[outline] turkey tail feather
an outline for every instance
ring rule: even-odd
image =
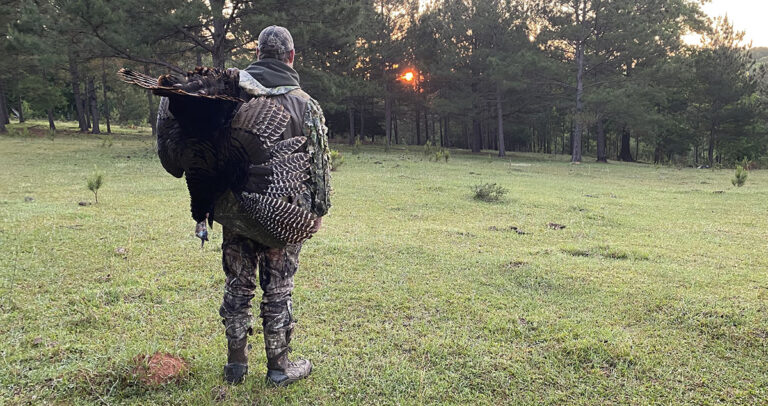
[[[235,102],[243,102],[244,100],[229,93],[235,92],[232,84],[227,83],[227,79],[231,82],[232,78],[226,78],[221,73],[214,70],[195,71],[188,74],[188,81],[184,83],[177,79],[172,79],[167,75],[162,76],[158,79],[126,68],[121,68],[116,75],[123,81],[146,89],[152,90],[153,94],[163,96],[182,96],[197,97],[209,99],[223,100]],[[202,75],[212,75],[210,76],[200,76]]]
[[[127,83],[136,85],[144,88],[151,89],[158,87],[158,80],[150,76],[137,72],[131,70],[126,68],[122,68],[117,73],[118,77],[123,81]]]
[[[274,146],[270,152],[272,159],[268,164],[272,163],[272,162],[285,157],[295,152],[299,148],[304,145],[306,141],[306,137],[301,136],[299,137],[295,137],[279,142]]]
[[[262,144],[263,148],[267,149],[272,147],[279,139],[282,134],[285,130],[290,119],[290,115],[286,112],[284,107],[262,96],[254,99],[243,105],[232,123],[232,129],[235,131],[243,132],[256,137]]]
[[[285,157],[271,160],[269,165],[275,172],[291,172],[304,171],[308,169],[310,165],[310,156],[306,153],[295,153]]]
[[[308,211],[295,205],[271,197],[253,193],[249,194],[243,193],[240,197],[241,205],[250,216],[264,226],[275,238],[290,244],[302,242],[311,237],[316,217]]]

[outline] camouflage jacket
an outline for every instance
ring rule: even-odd
[[[318,102],[307,94],[298,86],[281,86],[270,88],[264,86],[247,72],[241,69],[240,74],[240,85],[244,98],[266,96],[275,98],[278,103],[283,105],[290,114],[296,118],[286,131],[284,137],[288,137],[302,135],[307,137],[306,148],[311,157],[310,174],[307,184],[309,194],[306,208],[317,216],[324,216],[331,206],[330,199],[330,160],[327,133],[323,112]]]
[[[292,117],[282,137],[307,136],[306,150],[310,155],[310,178],[306,181],[307,191],[288,200],[318,216],[326,215],[330,207],[330,156],[324,116],[319,104],[298,86],[285,86],[267,87],[261,84],[246,71],[241,69],[240,76],[241,99],[264,96],[273,98],[280,104],[284,106]],[[275,247],[282,246],[260,224],[249,216],[241,209],[238,199],[229,190],[216,203],[214,219],[226,228],[232,229],[235,233],[256,241],[266,246]]]

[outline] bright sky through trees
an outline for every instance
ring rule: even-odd
[[[703,8],[707,14],[713,17],[727,15],[737,30],[746,32],[746,41],[752,40],[754,47],[768,47],[768,25],[766,22],[766,16],[768,16],[768,1],[764,0],[714,0],[710,3],[703,6]]]

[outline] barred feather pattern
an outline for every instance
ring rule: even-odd
[[[293,184],[275,185],[269,185],[264,193],[268,196],[275,198],[290,196],[294,196],[298,195],[306,190],[306,186],[302,183],[291,183]]]
[[[309,179],[309,174],[305,172],[301,171],[302,172],[275,172],[275,174],[269,178],[273,185],[281,186],[284,185],[290,185],[303,182]]]
[[[276,172],[296,172],[308,170],[310,165],[309,161],[310,157],[308,153],[301,153],[297,152],[282,158],[274,159],[269,161],[270,167]]]
[[[285,197],[290,197],[299,195],[308,189],[304,183],[310,176],[305,172],[294,172],[292,173],[278,173],[271,175],[252,176],[248,181],[244,189],[249,192],[254,193],[266,194],[274,198]]]
[[[268,165],[275,161],[279,159],[284,158],[293,153],[305,144],[307,140],[303,135],[299,137],[294,137],[287,140],[281,141],[276,144],[270,151],[271,160],[267,162]]]
[[[232,123],[232,127],[233,133],[242,132],[256,136],[261,143],[263,148],[267,149],[272,147],[280,138],[286,127],[290,119],[290,115],[285,111],[284,107],[262,96],[254,99],[242,106]]]
[[[239,200],[244,210],[257,221],[264,226],[267,231],[277,239],[290,244],[300,243],[311,237],[316,217],[308,211],[297,206],[268,196],[252,193],[242,193]]]
[[[248,181],[245,188],[247,192],[262,193],[275,198],[290,196],[296,196],[306,191],[305,181],[309,178],[308,170],[309,166],[309,154],[296,152],[296,149],[303,145],[306,140],[306,137],[295,137],[278,143],[269,151],[269,155],[274,155],[276,149],[280,149],[279,154],[286,154],[276,159],[271,159],[262,165],[250,165]]]
[[[231,136],[233,148],[246,156],[251,165],[248,166],[246,180],[240,199],[242,207],[246,213],[260,224],[275,238],[286,243],[296,243],[304,241],[311,236],[315,218],[309,211],[283,199],[301,195],[308,189],[304,181],[309,180],[310,154],[298,150],[306,144],[306,137],[296,137],[280,141],[291,117],[281,105],[266,97],[258,97],[242,105],[231,124]]]

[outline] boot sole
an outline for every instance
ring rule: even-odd
[[[289,378],[279,382],[277,382],[271,379],[268,372],[265,379],[267,384],[272,385],[276,387],[285,387],[302,380],[308,378],[312,371],[313,367],[314,366],[310,366],[310,368],[306,375],[298,378],[293,379]]]

